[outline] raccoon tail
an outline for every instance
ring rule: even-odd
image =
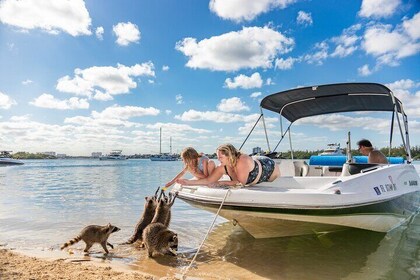
[[[80,236],[78,236],[75,238],[70,240],[62,245],[60,249],[62,250],[67,247],[72,245],[78,242],[82,239]]]
[[[137,240],[141,239],[142,234],[143,230],[139,230],[137,229],[135,233],[125,242],[119,245],[129,245],[135,243]]]
[[[137,241],[138,237],[137,239],[136,235],[134,235],[125,242],[120,244],[121,245],[128,245],[132,244]]]

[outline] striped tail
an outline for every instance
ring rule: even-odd
[[[63,244],[60,249],[62,250],[67,247],[72,245],[78,242],[82,239],[81,236],[77,236],[76,238],[72,239],[69,241]]]
[[[136,241],[140,239],[141,240],[143,230],[142,229],[138,227],[135,232],[132,236],[132,237],[129,238],[128,241],[125,242],[120,245],[127,245],[135,243]]]

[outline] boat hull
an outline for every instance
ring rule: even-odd
[[[202,186],[186,186],[176,185],[173,190],[181,199],[194,206],[215,213],[223,201],[223,205],[220,216],[237,223],[256,238],[263,238],[313,234],[319,232],[331,231],[349,228],[356,228],[380,232],[388,232],[405,222],[417,212],[420,206],[420,179],[414,167],[409,165],[397,165],[395,166],[385,166],[363,174],[335,177],[282,177],[271,183],[264,183],[256,186],[236,189],[220,188],[213,189]],[[229,192],[224,201],[225,193]]]
[[[0,158],[0,166],[15,165],[22,165],[25,163],[23,162],[22,161],[9,158]]]
[[[127,160],[127,157],[125,156],[103,156],[98,158],[100,159],[98,160],[118,160],[116,161],[121,160]]]
[[[380,232],[387,232],[402,224],[417,211],[416,207],[407,207],[419,203],[418,199],[420,193],[412,193],[391,200],[363,206],[338,208],[334,209],[301,209],[279,208],[266,208],[231,206],[223,206],[219,215],[236,223],[246,230],[255,238],[265,238],[280,237],[313,234],[330,231],[334,231],[351,228],[356,228]],[[215,213],[216,213],[220,205],[204,203],[179,197],[193,206]]]

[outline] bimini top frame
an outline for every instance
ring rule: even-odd
[[[392,116],[390,142],[391,149],[394,117],[396,115],[400,131],[408,162],[411,162],[411,157],[409,141],[408,124],[407,116],[404,112],[401,101],[395,97],[390,89],[383,85],[375,83],[341,83],[339,84],[334,84],[315,86],[300,88],[279,92],[265,97],[261,102],[261,113],[263,108],[278,113],[291,123],[284,134],[281,123],[282,136],[279,143],[284,137],[285,133],[290,132],[290,127],[292,123],[301,118],[332,113],[363,111],[386,111],[393,112]],[[404,133],[402,127],[398,112],[401,114],[404,124]]]

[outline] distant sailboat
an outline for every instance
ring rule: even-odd
[[[163,153],[161,152],[162,136],[162,128],[160,128],[160,142],[159,155],[155,155],[151,157],[150,158],[151,161],[177,161],[178,159],[178,157],[172,154],[172,139],[170,136],[170,153]]]

